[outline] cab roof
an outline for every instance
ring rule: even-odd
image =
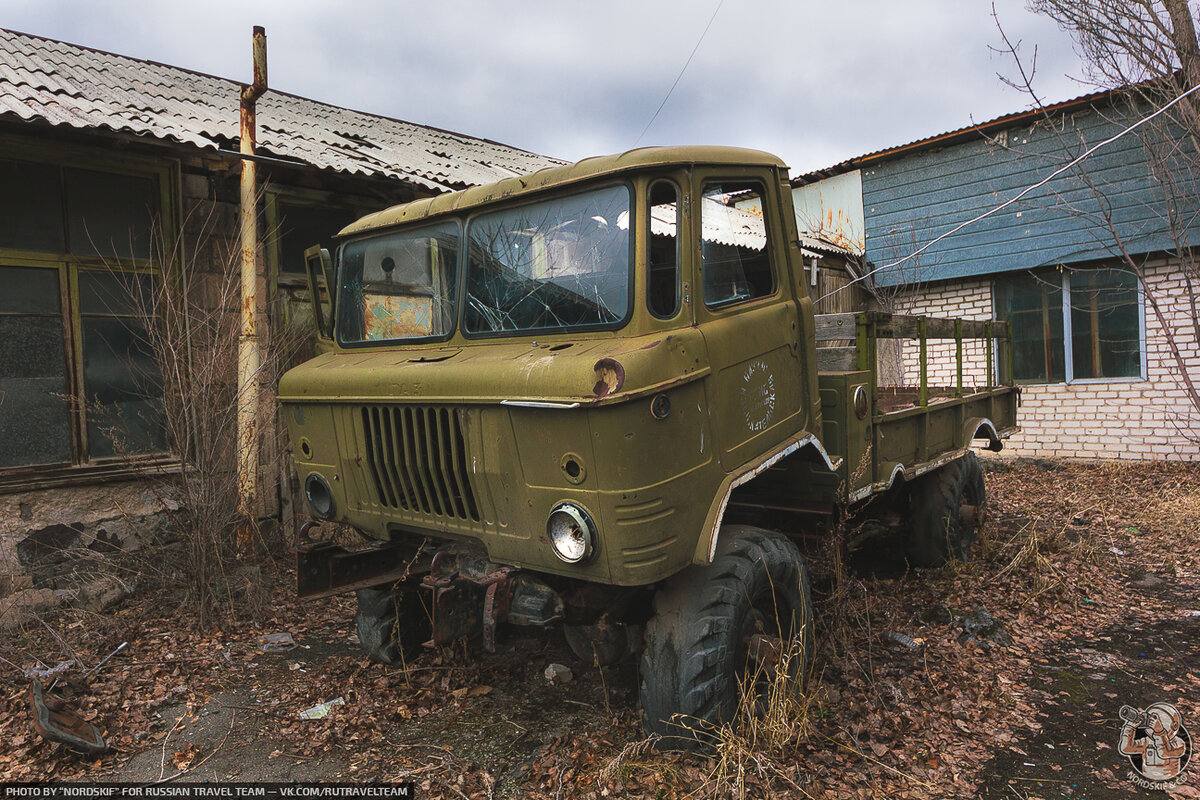
[[[347,226],[338,234],[338,238],[370,232],[455,212],[466,211],[501,200],[506,200],[603,176],[639,171],[649,168],[686,166],[696,164],[780,167],[786,169],[786,165],[776,156],[762,151],[733,147],[688,145],[684,146],[638,148],[619,154],[587,158],[565,166],[545,168],[531,174],[504,179],[497,182],[402,204],[368,215]]]

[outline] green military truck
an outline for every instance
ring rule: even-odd
[[[904,317],[872,312],[816,315],[796,230],[786,165],[770,154],[728,147],[642,148],[397,206],[363,218],[340,232],[335,258],[316,248],[308,252],[310,282],[324,353],[284,375],[278,393],[310,515],[362,531],[376,546],[351,551],[303,536],[298,557],[299,589],[305,598],[356,590],[358,638],[372,659],[396,664],[430,646],[476,636],[492,649],[498,624],[563,625],[571,648],[590,663],[606,663],[640,651],[645,730],[685,748],[733,716],[742,675],[777,658],[784,643],[811,655],[813,621],[806,567],[792,536],[865,506],[899,511],[907,521],[909,562],[929,567],[966,554],[986,504],[982,472],[969,446],[978,439],[996,451],[1015,428],[1017,390],[1011,380],[1011,336],[1003,323]],[[920,379],[909,389],[876,385],[879,342],[908,339]],[[929,385],[927,347],[954,348],[958,371],[951,386]],[[964,375],[964,347],[985,355],[986,377]],[[788,533],[752,526],[768,518]]]

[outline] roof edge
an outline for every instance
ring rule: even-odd
[[[547,158],[565,163],[571,163],[555,156],[548,156],[505,143],[448,129],[339,105],[293,93],[279,90],[268,86],[267,91],[276,94],[293,98],[339,110],[362,115],[373,118],[416,127],[468,140],[505,148],[539,158]],[[41,35],[28,33],[0,26],[0,30],[15,35],[71,47],[106,56],[124,59],[135,62],[178,71],[217,81],[228,82],[235,85],[244,85],[241,81],[181,66],[115,52]]]
[[[1128,92],[1132,87],[1124,86],[1118,88],[1102,90],[1055,103],[1008,114],[993,119],[858,156],[821,169],[812,171],[792,178],[790,182],[794,188],[806,185],[885,160],[971,139],[1007,128],[1024,121],[1095,105],[1109,105],[1118,97]]]

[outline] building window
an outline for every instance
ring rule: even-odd
[[[0,416],[0,473],[25,472],[31,467],[76,466],[123,462],[127,457],[166,453],[161,382],[145,328],[146,316],[137,298],[147,299],[154,286],[149,272],[154,254],[154,225],[164,205],[161,192],[166,170],[132,168],[127,172],[101,171],[78,165],[0,159],[0,280]]]
[[[363,214],[352,209],[292,201],[276,198],[273,203],[273,213],[271,218],[279,275],[284,276],[303,276],[307,273],[304,258],[304,251],[317,244],[332,251],[334,235]]]
[[[1127,271],[1112,269],[1082,269],[1076,270],[1029,272],[999,277],[995,282],[996,316],[1012,323],[1014,341],[1013,364],[1015,378],[1019,383],[1040,384],[1079,381],[1142,378],[1144,365],[1141,297],[1136,276]]]

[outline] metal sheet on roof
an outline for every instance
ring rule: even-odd
[[[209,149],[223,148],[238,140],[240,83],[179,68],[0,29],[0,118],[11,116],[79,128],[95,128],[155,137]],[[400,179],[439,191],[478,185],[564,163],[558,160],[486,140],[342,108],[270,90],[258,101],[259,152],[340,172]]]

